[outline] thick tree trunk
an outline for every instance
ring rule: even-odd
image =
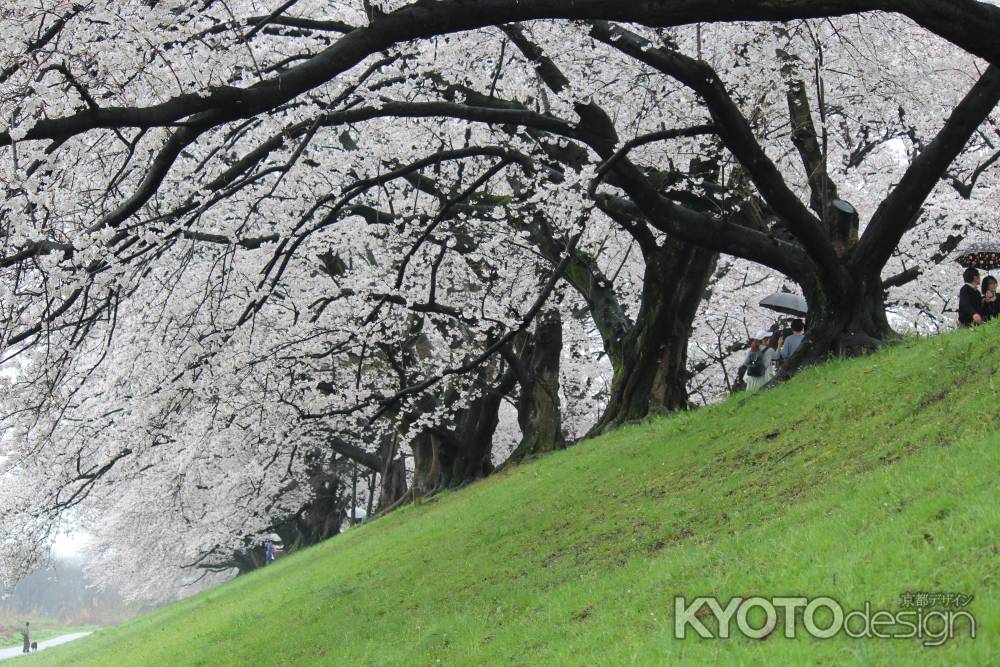
[[[717,253],[669,240],[666,245],[647,258],[641,306],[636,325],[621,341],[618,353],[611,356],[613,375],[610,399],[604,413],[589,434],[594,435],[615,427],[650,415],[685,409],[689,406],[686,384],[687,349],[694,319],[716,262]]]
[[[492,390],[477,399],[460,413],[457,426],[454,430],[441,432],[442,470],[444,474],[443,485],[451,487],[461,486],[489,475],[493,470],[492,457],[493,437],[499,422],[499,409],[503,394],[496,390]]]
[[[775,377],[779,380],[787,379],[805,366],[826,360],[832,356],[852,356],[873,351],[897,336],[887,320],[884,304],[884,290],[880,275],[852,276],[848,281],[848,289],[841,293],[826,292],[816,283],[802,285],[810,308],[805,337],[801,346]]]
[[[278,526],[275,532],[280,536],[287,552],[291,552],[317,543],[339,534],[345,515],[345,498],[341,497],[341,488],[335,477],[317,486],[315,496],[300,512],[289,520]]]
[[[262,547],[256,547],[247,550],[238,552],[234,555],[233,562],[237,570],[237,576],[241,576],[264,566],[265,562],[264,551]]]
[[[474,400],[465,408],[461,409],[456,417],[453,428],[433,427],[419,434],[412,443],[414,462],[413,490],[415,497],[427,496],[441,489],[458,487],[489,475],[494,468],[491,460],[494,434],[499,421],[499,407],[504,395],[510,392],[515,381],[513,372],[509,372],[499,379],[499,383]],[[457,400],[457,395],[449,400]]]
[[[442,456],[440,438],[429,431],[424,431],[414,437],[411,444],[414,461],[412,488],[415,500],[419,498],[430,494],[443,486],[444,475],[441,460]]]
[[[314,473],[309,483],[313,486],[314,495],[310,501],[296,513],[275,526],[273,530],[281,539],[282,545],[286,554],[316,544],[340,533],[341,526],[346,516],[346,503],[349,502],[339,481],[339,472],[329,469],[321,469]],[[232,564],[237,568],[238,576],[265,566],[264,547],[258,544],[248,544],[246,548],[233,554]]]
[[[522,433],[521,441],[508,458],[507,463],[514,463],[549,452],[565,448],[566,442],[562,430],[561,411],[559,395],[560,381],[559,375],[562,350],[562,321],[557,308],[550,308],[538,318],[535,330],[528,340],[525,348],[521,355],[518,377],[521,386],[518,401],[518,420]]]
[[[431,429],[417,436],[412,443],[414,462],[413,492],[416,498],[426,497],[446,488],[458,487],[486,476],[492,472],[493,468],[490,458],[492,447],[492,433],[484,439],[482,435],[470,435],[468,440],[462,441],[456,432],[449,432],[442,429]]]
[[[405,460],[402,456],[398,456],[386,461],[386,468],[381,474],[381,486],[377,508],[381,511],[396,504],[408,491],[406,476]]]

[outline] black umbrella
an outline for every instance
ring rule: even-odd
[[[1000,268],[1000,243],[994,242],[983,242],[974,244],[968,246],[960,252],[956,259],[957,263],[966,268],[976,268],[984,270],[991,270]]]
[[[807,302],[804,297],[796,294],[780,292],[771,295],[759,302],[759,305],[774,311],[790,315],[805,317],[808,312]]]

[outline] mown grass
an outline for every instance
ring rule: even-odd
[[[1000,412],[997,405],[1000,329],[992,326],[923,340],[911,340],[875,356],[827,364],[776,390],[620,430],[466,488],[402,510],[219,588],[33,658],[38,664],[107,665],[628,665],[703,664],[748,665],[1000,665],[1000,598],[997,594],[1000,535]],[[971,594],[978,637],[965,630],[939,648],[925,648],[919,640],[785,638],[778,631],[763,639],[673,639],[674,596],[830,595],[849,607],[901,608],[901,593],[927,591]]]

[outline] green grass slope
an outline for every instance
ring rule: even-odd
[[[987,328],[905,343],[874,356],[824,365],[771,392],[624,429],[415,507],[408,507],[249,576],[65,647],[36,655],[36,664],[95,665],[653,665],[686,664],[755,665],[1000,665],[998,571],[1000,564],[1000,377],[1000,327]],[[963,625],[958,636],[935,649],[915,639],[785,638],[780,630],[763,639],[673,639],[674,596],[832,595],[849,608],[899,609],[906,592],[953,592],[976,596],[968,608],[978,620],[975,640]]]

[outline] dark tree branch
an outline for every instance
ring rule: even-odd
[[[772,21],[827,17],[874,11],[901,12],[951,42],[991,62],[1000,63],[1000,7],[974,0],[950,0],[946,3],[923,0],[747,0],[736,3],[731,0],[645,0],[641,2],[611,3],[603,0],[442,0],[435,2],[417,2],[387,14],[374,17],[369,26],[354,29],[310,59],[274,77],[244,89],[221,85],[204,93],[188,93],[149,107],[90,110],[66,117],[40,120],[28,133],[26,139],[61,139],[98,128],[168,126],[196,114],[208,112],[212,126],[268,111],[348,71],[368,57],[404,41],[510,23],[541,19],[602,20],[640,23],[654,27],[671,27],[699,22]],[[9,131],[0,133],[0,147],[11,142]]]
[[[699,125],[691,127],[658,131],[637,137],[625,143],[614,155],[599,166],[597,176],[591,186],[590,191],[592,195],[597,186],[614,167],[617,162],[624,157],[632,150],[638,147],[652,143],[680,138],[687,138],[717,133],[715,125]]]
[[[969,139],[1000,101],[1000,67],[991,65],[955,109],[937,135],[913,161],[900,181],[875,212],[851,257],[851,264],[859,270],[883,266],[919,211],[927,197],[941,179],[952,162],[964,148]]]
[[[224,235],[201,232],[190,230],[183,230],[180,235],[186,239],[224,245],[233,245],[250,250],[259,248],[266,244],[278,242],[280,238],[277,234],[265,235],[265,236],[242,239],[233,239]]]
[[[36,39],[28,43],[25,51],[25,55],[30,55],[43,48],[57,36],[65,26],[67,22],[80,13],[86,7],[82,4],[74,4],[66,15],[59,18],[41,35]],[[21,62],[15,62],[0,71],[0,84],[4,83],[8,80],[20,69]]]
[[[738,158],[765,200],[782,218],[830,284],[839,285],[844,282],[836,253],[824,227],[789,188],[780,172],[764,151],[754,135],[753,130],[716,73],[708,64],[672,51],[655,47],[646,40],[628,30],[602,22],[593,22],[591,33],[595,38],[679,81],[700,95],[711,113],[719,133],[727,147]]]
[[[450,368],[403,389],[395,394],[380,401],[382,407],[368,420],[373,422],[386,412],[392,410],[399,402],[407,397],[424,391],[448,376],[465,374],[483,364],[504,348],[516,336],[528,327],[545,304],[561,278],[576,248],[580,235],[578,234],[570,242],[566,250],[566,255],[559,265],[555,267],[545,285],[532,305],[522,318],[517,327],[511,329],[489,346],[479,355],[461,366]]]
[[[272,15],[271,17],[253,17],[249,19],[251,23],[259,23],[262,19],[267,18],[267,24],[277,26],[289,27],[322,32],[348,33],[357,29],[357,27],[342,21],[313,19],[301,17],[279,16]]]
[[[616,160],[614,170],[617,177],[616,185],[624,190],[649,224],[681,241],[746,258],[764,264],[793,277],[804,275],[808,268],[809,258],[800,248],[761,232],[676,204],[661,195],[642,171],[624,155]],[[576,136],[587,144],[606,161],[614,157],[619,140],[610,116],[594,103],[587,105],[578,105],[576,110],[581,119]],[[521,34],[519,40],[512,40],[527,58],[536,64],[536,70],[551,89],[558,92],[567,80],[541,49]],[[602,209],[609,204],[606,199]]]
[[[914,281],[921,275],[922,271],[919,267],[913,267],[888,278],[883,281],[882,286],[883,290],[887,290],[891,288],[900,287]]]
[[[974,188],[981,175],[1000,159],[1000,150],[977,166],[969,177],[967,182],[961,180],[958,176],[950,175],[947,177],[956,191],[966,200],[970,199]]]
[[[827,166],[827,157],[820,143],[810,109],[809,98],[802,79],[790,77],[786,85],[786,97],[792,129],[791,139],[796,148],[806,172],[811,194],[810,207],[825,222],[830,218],[828,208],[833,200],[838,198],[836,186],[830,177]]]
[[[337,436],[331,436],[327,442],[333,451],[346,457],[349,459],[358,463],[373,471],[380,472],[384,469],[385,463],[378,455],[364,450]]]

